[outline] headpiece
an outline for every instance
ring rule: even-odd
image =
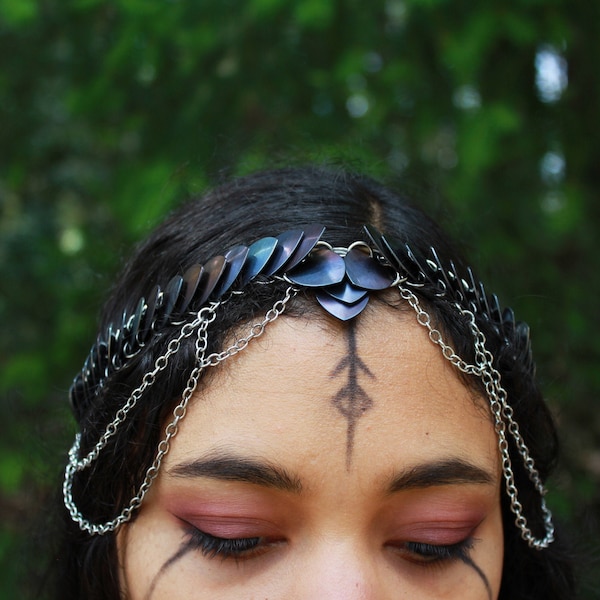
[[[506,491],[520,536],[534,549],[546,548],[554,539],[552,516],[545,502],[546,490],[515,419],[493,357],[486,345],[486,338],[476,321],[483,321],[511,350],[513,360],[532,373],[534,369],[527,325],[517,322],[511,309],[502,310],[496,296],[488,295],[469,267],[461,274],[453,262],[444,265],[433,247],[427,255],[420,255],[409,246],[366,225],[366,241],[358,241],[347,247],[333,247],[324,240],[325,228],[317,224],[271,237],[262,238],[249,246],[237,246],[201,265],[192,265],[183,275],[175,275],[164,288],[156,286],[148,298],[141,297],[131,312],[124,312],[120,322],[110,324],[98,338],[70,389],[70,400],[76,415],[84,415],[111,376],[126,366],[169,327],[180,326],[178,332],[117,413],[96,444],[85,456],[80,456],[80,433],[70,451],[63,486],[64,502],[72,518],[81,529],[92,534],[106,534],[127,522],[142,503],[158,472],[203,371],[241,351],[284,311],[289,301],[302,289],[312,290],[318,303],[333,317],[345,321],[356,318],[367,306],[372,292],[395,288],[416,313],[417,322],[426,329],[432,342],[439,346],[444,357],[461,371],[480,379],[485,390],[498,440]],[[73,497],[73,480],[76,474],[90,467],[160,373],[165,370],[184,340],[194,336],[196,363],[190,374],[180,402],[174,409],[154,458],[136,494],[117,517],[103,524],[92,523],[80,512]],[[249,333],[221,352],[208,354],[208,328],[217,317],[217,310],[234,295],[242,293],[250,282],[268,284],[279,281],[287,284],[283,297],[277,300],[261,321],[251,326]],[[470,363],[458,356],[434,324],[419,298],[445,301],[467,325],[473,340],[474,360]],[[540,495],[545,535],[537,539],[529,526],[518,497],[508,441],[511,437],[531,482]]]

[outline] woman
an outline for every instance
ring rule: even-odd
[[[309,168],[265,172],[232,181],[178,210],[141,245],[114,288],[104,310],[98,338],[71,390],[71,402],[81,430],[71,451],[63,488],[68,529],[63,556],[62,598],[266,598],[421,599],[572,598],[572,572],[544,501],[544,482],[557,456],[555,428],[535,381],[527,327],[498,305],[461,261],[437,226],[395,194],[366,177]]]

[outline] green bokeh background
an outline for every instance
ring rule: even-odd
[[[312,161],[342,164],[381,178],[412,195],[460,239],[491,288],[531,326],[540,377],[561,428],[565,459],[551,485],[550,506],[574,533],[578,551],[587,558],[583,598],[597,598],[600,580],[597,562],[600,508],[600,356],[598,298],[600,291],[600,2],[585,0],[218,0],[0,0],[0,598],[41,597],[27,569],[42,570],[45,559],[35,543],[41,526],[37,516],[50,512],[48,497],[56,487],[74,429],[65,394],[95,335],[95,316],[123,256],[169,209],[224,177],[276,165]]]

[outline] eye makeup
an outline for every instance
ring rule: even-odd
[[[190,527],[187,532],[188,538],[188,546],[200,551],[202,555],[210,559],[214,558],[242,560],[243,559],[255,558],[267,552],[269,548],[281,542],[264,537],[254,537],[226,538],[214,536],[194,527]]]
[[[454,544],[440,545],[421,542],[407,542],[398,547],[392,546],[402,557],[410,562],[426,566],[459,560],[463,560],[468,557],[474,545],[474,538],[467,538]]]

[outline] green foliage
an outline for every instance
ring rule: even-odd
[[[228,174],[243,173],[271,165],[310,160],[340,162],[399,184],[457,233],[506,303],[532,326],[540,373],[564,433],[566,458],[552,492],[559,513],[575,527],[583,516],[598,521],[600,412],[596,409],[600,387],[598,331],[600,190],[600,72],[600,3],[562,0],[471,1],[415,0],[374,1],[274,0],[179,2],[172,0],[0,0],[0,316],[3,326],[0,332],[0,520],[0,597],[22,597],[29,588],[17,588],[18,544],[26,535],[30,509],[52,484],[72,435],[64,393],[92,341],[96,313],[123,255],[173,206]],[[545,91],[536,64],[544,50],[567,62],[568,85]]]

